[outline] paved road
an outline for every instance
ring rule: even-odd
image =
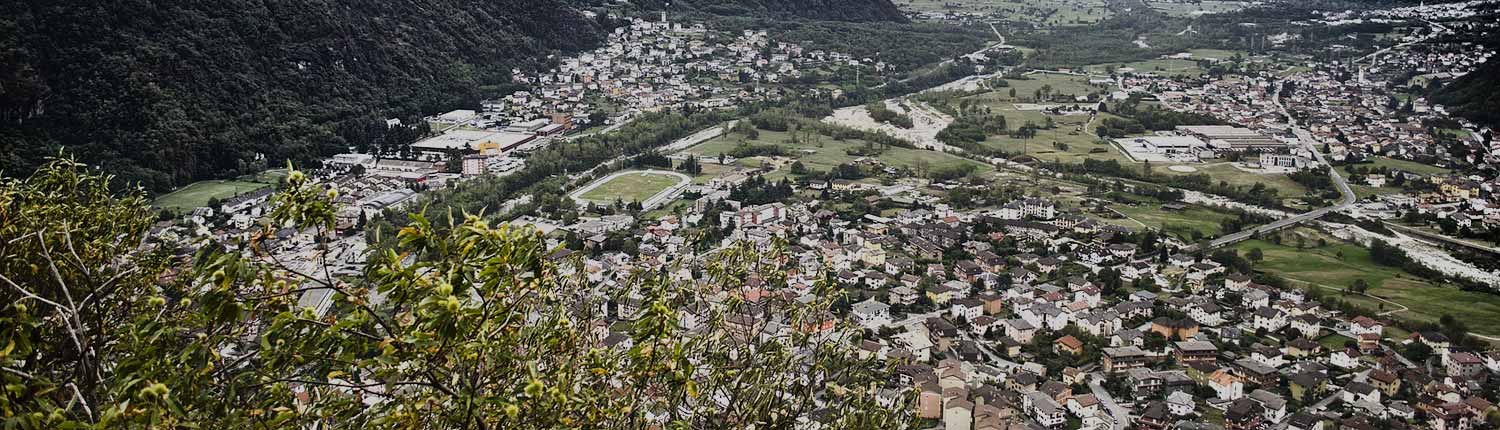
[[[1100,385],[1099,381],[1103,380],[1103,376],[1096,373],[1088,374],[1089,382],[1088,384],[1092,392],[1100,402],[1104,405],[1110,416],[1114,419],[1114,423],[1110,430],[1116,430],[1127,427],[1131,419],[1129,411],[1119,405],[1109,392]]]

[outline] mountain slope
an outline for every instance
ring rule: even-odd
[[[1465,117],[1473,121],[1495,128],[1500,128],[1500,60],[1491,58],[1475,70],[1441,88],[1434,96],[1434,101],[1447,107],[1451,112]]]
[[[157,191],[207,177],[222,177],[367,144],[383,129],[382,119],[477,104],[483,87],[497,92],[510,85],[510,68],[540,65],[547,54],[590,47],[603,38],[598,24],[559,0],[219,0],[208,2],[153,0],[88,0],[63,3],[23,0],[0,18],[0,172],[26,175],[42,158],[58,154],[58,148]]]

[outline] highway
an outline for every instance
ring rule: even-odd
[[[1328,172],[1332,182],[1339,190],[1341,197],[1336,204],[1297,215],[1281,219],[1266,225],[1217,238],[1210,242],[1210,248],[1216,248],[1245,240],[1258,233],[1276,231],[1289,226],[1317,219],[1330,212],[1341,210],[1351,206],[1356,200],[1356,196],[1344,177],[1328,163],[1325,157],[1316,146],[1316,142],[1312,135],[1290,115],[1281,99],[1282,85],[1278,85],[1273,98],[1277,108],[1288,120],[1300,143],[1313,154],[1318,164],[1329,167]]]

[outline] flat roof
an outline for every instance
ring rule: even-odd
[[[486,143],[493,143],[503,148],[509,148],[526,142],[534,138],[534,135],[524,133],[456,130],[412,144],[412,148],[431,150],[475,149],[475,145]]]

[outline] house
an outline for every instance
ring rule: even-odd
[[[1179,341],[1174,344],[1175,348],[1175,357],[1178,362],[1183,364],[1202,363],[1213,364],[1217,362],[1218,349],[1212,342],[1204,341]]]
[[[1367,334],[1381,335],[1383,332],[1383,325],[1376,321],[1366,316],[1358,316],[1350,323],[1350,331],[1356,335]]]
[[[1168,412],[1175,416],[1181,417],[1191,415],[1196,411],[1196,403],[1191,393],[1180,391],[1174,391],[1167,395],[1166,404]]]
[[[945,403],[943,410],[943,422],[945,430],[970,430],[972,422],[974,403],[960,398]]]
[[[1329,363],[1334,366],[1344,369],[1354,369],[1360,367],[1360,358],[1362,355],[1358,350],[1351,348],[1346,348],[1344,350],[1331,354],[1329,358]]]
[[[1248,430],[1260,428],[1264,421],[1264,409],[1259,403],[1247,398],[1242,398],[1232,403],[1224,413],[1226,430]]]
[[[1373,369],[1367,375],[1367,382],[1374,386],[1387,396],[1395,396],[1399,390],[1401,383],[1401,379],[1394,374],[1380,369]]]
[[[1142,429],[1161,430],[1169,428],[1175,420],[1172,418],[1165,403],[1160,401],[1153,401],[1148,403],[1141,415],[1137,420],[1138,427]]]
[[[1023,319],[1009,319],[1004,322],[1006,336],[1013,339],[1022,344],[1030,344],[1037,330],[1035,326]]]
[[[1073,415],[1081,418],[1091,416],[1097,413],[1101,410],[1100,401],[1092,394],[1084,394],[1070,397],[1067,401],[1068,410]]]
[[[1190,339],[1197,336],[1200,329],[1199,323],[1191,318],[1173,319],[1165,317],[1160,317],[1153,320],[1151,326],[1151,330],[1169,339],[1175,338],[1182,340]]]
[[[1276,308],[1267,306],[1261,307],[1255,311],[1253,319],[1253,327],[1258,330],[1263,330],[1267,332],[1276,332],[1286,327],[1288,324],[1285,313]]]
[[[1119,372],[1131,369],[1144,367],[1151,360],[1146,352],[1134,346],[1118,347],[1104,348],[1104,353],[1103,368],[1105,372],[1110,373]]]
[[[863,327],[874,330],[892,323],[889,311],[890,306],[872,297],[866,300],[856,303],[851,308],[851,314],[854,320]]]
[[[1038,423],[1048,428],[1061,428],[1067,421],[1064,408],[1053,398],[1040,391],[1033,391],[1025,396],[1025,401],[1032,416]]]
[[[1054,343],[1054,347],[1057,352],[1071,354],[1076,356],[1083,354],[1083,342],[1071,335],[1067,335],[1057,339]]]
[[[1262,389],[1256,389],[1249,394],[1248,398],[1258,403],[1264,411],[1266,421],[1273,423],[1278,423],[1285,419],[1288,412],[1287,405],[1287,401],[1279,395]]]
[[[1463,351],[1447,354],[1445,363],[1447,374],[1454,377],[1471,378],[1485,370],[1484,362],[1477,356],[1471,352]]]
[[[1208,387],[1214,391],[1218,399],[1227,400],[1236,400],[1243,397],[1243,389],[1244,385],[1240,378],[1235,376],[1226,370],[1222,369],[1213,373],[1208,379]]]
[[[962,321],[971,322],[984,314],[984,302],[976,298],[964,298],[951,301],[950,310],[950,315],[956,320],[961,319]]]
[[[1354,381],[1345,385],[1342,394],[1342,400],[1347,403],[1363,402],[1376,403],[1380,403],[1381,393],[1373,386],[1364,382]]]

